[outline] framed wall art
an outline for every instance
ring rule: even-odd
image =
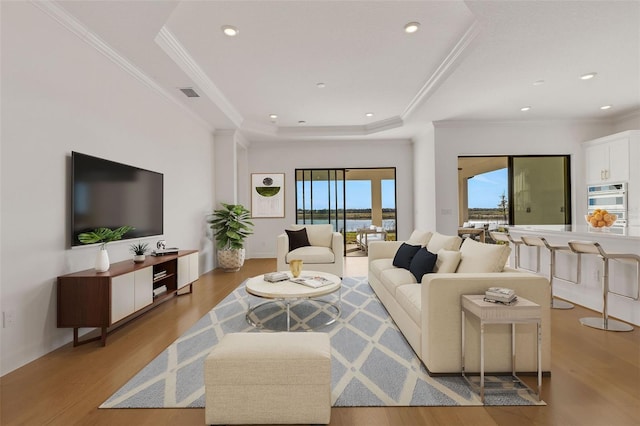
[[[251,213],[253,218],[283,218],[285,215],[285,190],[284,183],[285,173],[255,173],[251,175]]]

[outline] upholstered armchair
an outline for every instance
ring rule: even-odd
[[[303,270],[312,270],[330,273],[343,278],[344,262],[344,245],[342,233],[334,232],[331,224],[315,224],[313,225],[291,225],[289,229],[277,236],[277,271],[289,271],[289,260],[298,259],[303,260]]]

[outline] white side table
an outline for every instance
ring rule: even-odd
[[[542,339],[541,328],[541,306],[519,296],[516,303],[507,306],[502,304],[484,301],[484,295],[461,295],[462,324],[461,322],[462,348],[461,352],[462,360],[462,376],[480,395],[481,400],[484,404],[485,394],[484,345],[485,324],[511,324],[512,358],[511,356],[512,375],[514,382],[513,390],[517,390],[514,384],[519,383],[539,400],[542,383],[541,354],[541,343]],[[515,325],[523,323],[535,323],[537,327],[537,393],[516,376],[516,356]],[[465,314],[471,315],[479,319],[480,323],[480,386],[465,375]],[[502,392],[506,388],[500,388]]]

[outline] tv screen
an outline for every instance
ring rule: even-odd
[[[122,239],[132,239],[163,234],[163,174],[75,152],[72,152],[72,217],[71,221],[72,237],[72,246],[82,245],[78,239],[78,234],[102,227],[114,229],[124,225],[129,225],[136,228],[126,234]]]

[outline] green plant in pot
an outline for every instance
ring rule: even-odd
[[[90,232],[82,233],[78,234],[78,240],[83,244],[101,244],[96,260],[95,268],[97,272],[105,272],[109,269],[110,265],[106,244],[110,242],[119,240],[128,232],[136,228],[127,225],[115,229],[105,228],[98,228]]]
[[[253,224],[250,220],[250,211],[241,205],[221,203],[222,208],[215,210],[212,214],[207,217],[207,221],[214,232],[214,237],[216,241],[217,250],[218,265],[226,271],[230,272],[239,270],[244,263],[245,257],[244,240],[253,233]]]
[[[135,263],[139,263],[144,261],[146,257],[146,253],[148,249],[148,243],[143,243],[139,242],[130,245],[130,250],[134,255],[133,259]]]

